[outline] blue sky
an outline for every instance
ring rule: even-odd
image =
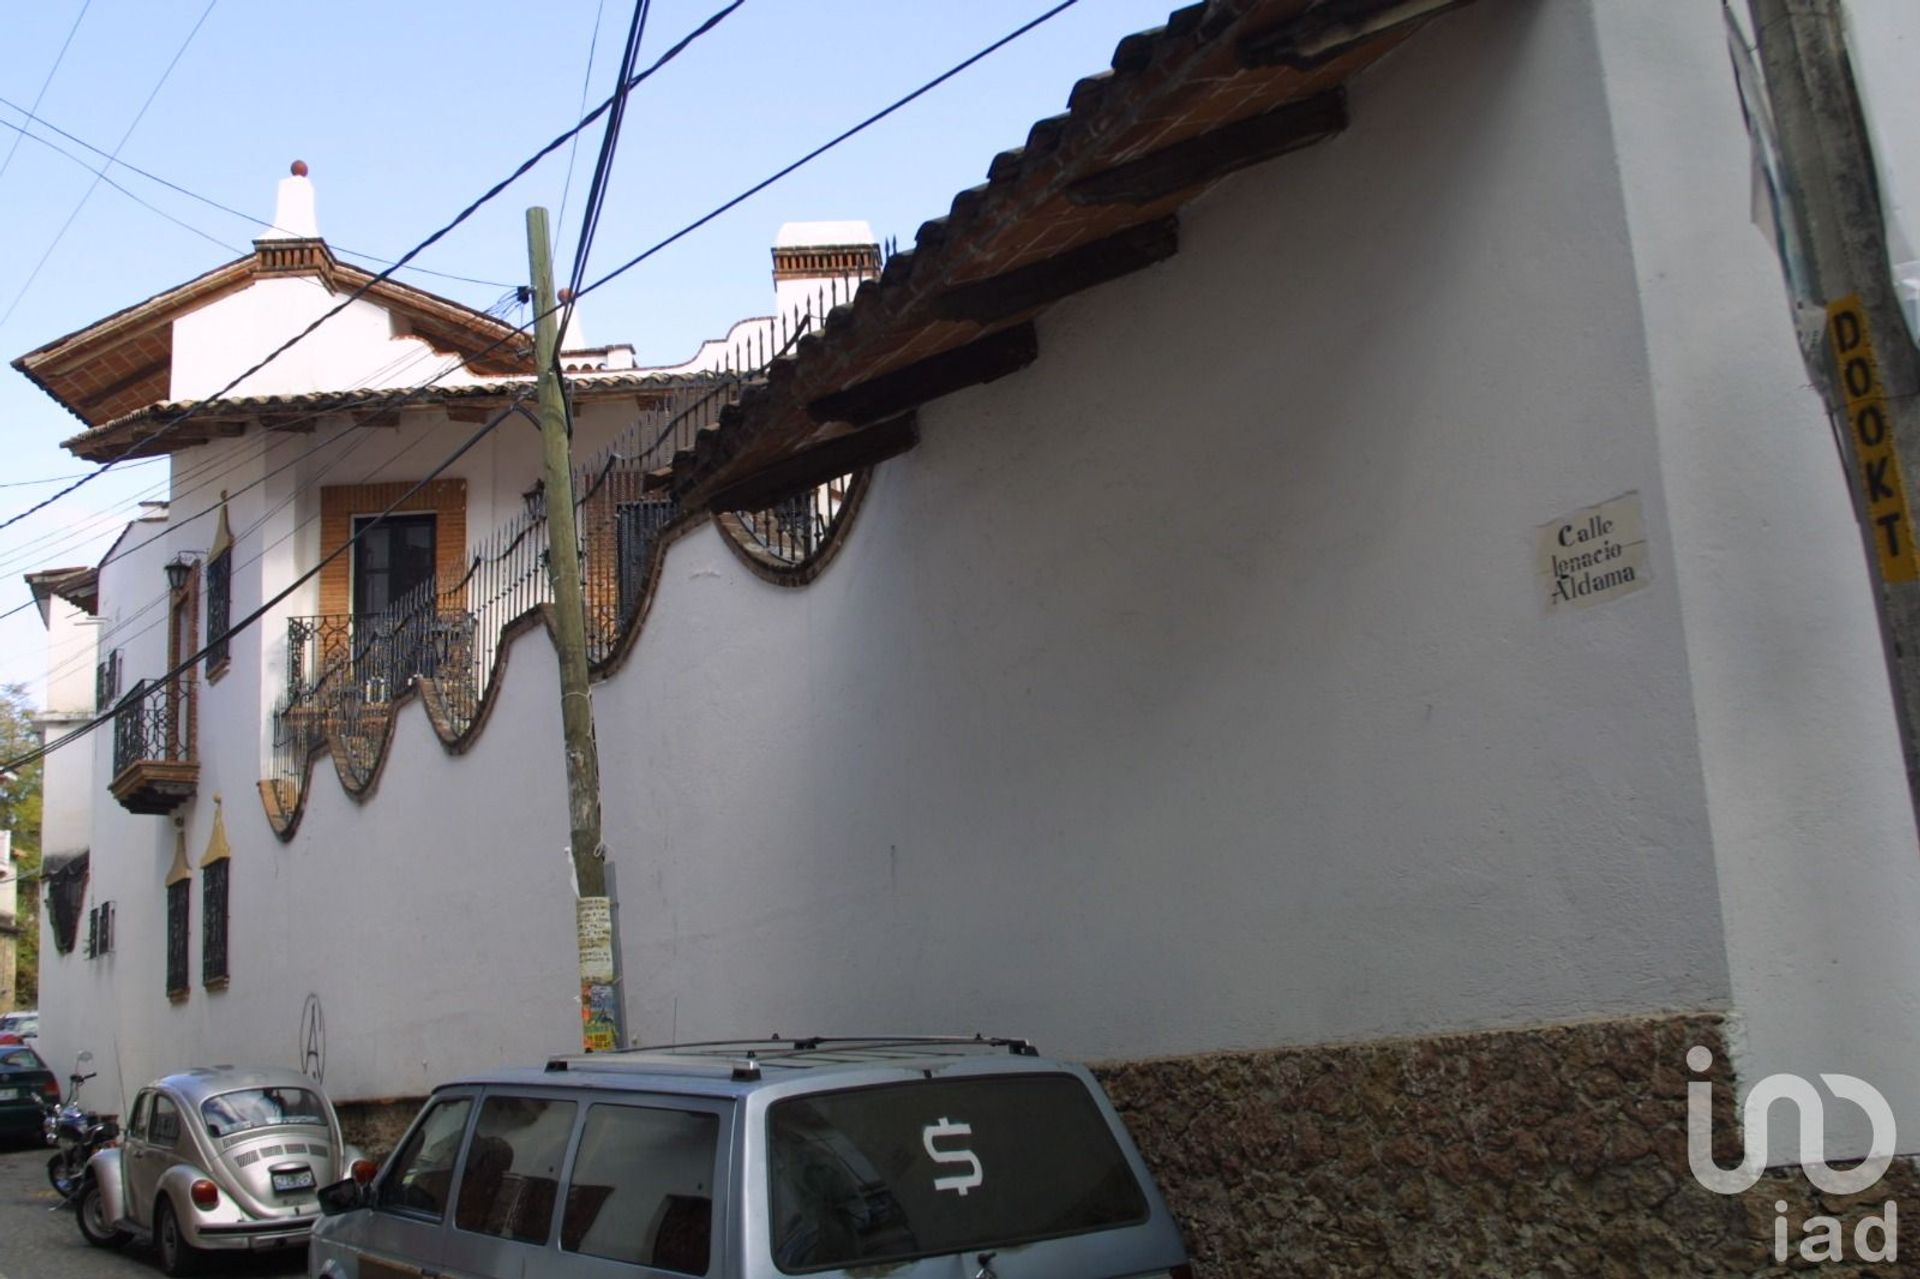
[[[577,118],[597,19],[589,102],[609,93],[631,10],[625,0],[553,0],[539,7],[478,0],[217,0],[120,152],[121,159],[239,211],[270,218],[276,181],[296,157],[311,165],[322,234],[335,245],[396,258]],[[590,268],[614,266],[1051,6],[1047,0],[751,0],[633,96]],[[1031,122],[1061,110],[1076,79],[1104,69],[1120,36],[1164,22],[1171,0],[1085,0],[872,130],[765,192],[582,302],[589,340],[634,342],[642,363],[679,362],[737,318],[768,310],[771,236],[785,220],[860,218],[909,247],[920,223],[945,212],[953,192],[981,181],[995,152],[1021,143]],[[60,487],[22,483],[88,470],[58,446],[81,425],[4,362],[245,252],[258,227],[116,168],[113,179],[203,235],[183,228],[100,183],[28,286],[30,274],[95,177],[37,142],[22,141],[0,178],[0,313],[0,469],[0,519]],[[90,0],[9,6],[0,98],[30,107],[70,32],[73,38],[35,114],[84,141],[112,152],[207,7],[207,0]],[[0,613],[27,599],[22,572],[96,560],[138,498],[164,479],[162,462],[113,472],[0,535]],[[408,274],[408,281],[484,309],[525,276],[524,208],[535,203],[560,210],[568,165],[562,149],[421,258],[420,265],[498,283],[473,284]],[[0,622],[0,682],[37,683],[44,670],[44,633],[32,608]],[[656,0],[641,64],[721,7],[722,0]],[[580,142],[557,266],[564,279],[599,138],[597,126]],[[68,151],[101,164],[72,143],[36,128]],[[0,127],[0,158],[19,135]],[[0,122],[27,124],[0,104]]]

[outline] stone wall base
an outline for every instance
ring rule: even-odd
[[[1174,1207],[1202,1279],[1246,1279],[1251,1276],[1550,1275],[1636,1279],[1645,1276],[1883,1276],[1920,1273],[1920,1173],[1903,1159],[1869,1192],[1842,1201],[1825,1197],[1797,1170],[1772,1170],[1745,1195],[1726,1197],[1704,1189],[1688,1171],[1686,1089],[1690,1046],[1711,1049],[1717,1161],[1730,1168],[1741,1155],[1721,1017],[1678,1015],[1419,1039],[1111,1063],[1096,1069]],[[1871,1249],[1897,1246],[1897,1259],[1858,1263],[1855,1226],[1897,1202],[1895,1240],[1867,1231]],[[1819,1214],[1841,1222],[1844,1257],[1833,1258],[1824,1225],[1803,1258],[1807,1218]],[[1776,1200],[1788,1203],[1789,1262],[1775,1260]]]
[[[357,1146],[371,1158],[382,1161],[398,1144],[408,1126],[424,1105],[425,1097],[357,1101],[335,1101],[335,1107],[346,1142]]]

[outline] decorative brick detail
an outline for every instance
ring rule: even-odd
[[[1920,1173],[1901,1160],[1873,1190],[1841,1202],[1827,1199],[1796,1170],[1770,1173],[1744,1195],[1723,1198],[1696,1183],[1687,1162],[1686,1050],[1697,1043],[1714,1051],[1716,1154],[1723,1167],[1738,1162],[1739,1141],[1721,1017],[1703,1014],[1551,1026],[1515,1031],[1107,1064],[1097,1070],[1168,1197],[1202,1279],[1243,1279],[1248,1276],[1559,1275],[1621,1279],[1671,1275],[1776,1276],[1805,1273],[1809,1263],[1777,1264],[1773,1257],[1775,1200],[1787,1200],[1795,1245],[1808,1214],[1834,1215],[1844,1223],[1851,1262],[1855,1222],[1897,1200],[1901,1262],[1920,1257]],[[1889,1265],[1820,1267],[1837,1277],[1912,1273]]]
[[[432,481],[397,508],[396,513],[432,512],[436,517],[436,575],[443,588],[459,581],[465,573],[467,552],[465,480],[458,479]],[[411,489],[412,481],[373,484],[326,486],[321,489],[321,554],[330,554],[352,538],[354,517],[379,515]],[[351,613],[351,551],[328,563],[320,574],[319,614],[342,615]],[[456,599],[452,607],[463,607]]]
[[[777,247],[773,249],[773,277],[776,283],[789,280],[855,277],[864,280],[878,277],[882,266],[878,244]]]

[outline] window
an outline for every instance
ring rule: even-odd
[[[589,1109],[570,1175],[561,1232],[561,1248],[621,1262],[694,1275],[705,1275],[709,1269],[713,1186],[719,1119],[711,1113],[597,1104]]]
[[[96,712],[105,710],[118,699],[121,689],[121,651],[115,648],[96,666]]]
[[[461,1230],[541,1244],[547,1239],[557,1197],[561,1167],[577,1108],[574,1102],[493,1095],[483,1104],[464,1163],[454,1224]]]
[[[437,1221],[443,1217],[447,1206],[453,1169],[471,1105],[471,1098],[461,1097],[432,1103],[397,1154],[375,1193],[375,1208],[423,1215]]]
[[[112,902],[103,902],[90,909],[88,916],[88,938],[85,951],[86,958],[98,958],[112,953],[114,908]]]
[[[270,1087],[238,1090],[210,1097],[201,1104],[201,1114],[209,1136],[223,1138],[259,1128],[293,1126],[326,1128],[328,1124],[325,1105],[315,1093],[301,1088]]]
[[[388,516],[376,525],[371,517],[354,520],[355,533],[365,533],[353,551],[353,582],[352,611],[356,618],[381,613],[436,577],[436,519],[434,514]]]
[[[147,1136],[148,1143],[159,1146],[169,1146],[177,1144],[181,1137],[181,1122],[180,1111],[172,1099],[162,1094],[155,1094]]]
[[[882,1266],[947,1253],[990,1251],[1146,1221],[1148,1203],[1102,1114],[1081,1082],[1071,1076],[1034,1074],[879,1086],[779,1100],[769,1108],[767,1127],[774,1261],[783,1272]]]
[[[144,1140],[152,1102],[152,1093],[143,1091],[137,1097],[127,1129],[128,1135],[134,1138]]]
[[[206,649],[204,668],[210,679],[226,669],[229,659],[228,631],[230,625],[232,552],[230,546],[208,560],[205,571],[207,627],[209,639]]]
[[[186,997],[189,986],[189,939],[188,922],[190,879],[183,878],[167,886],[167,941],[166,986],[168,998],[178,1000]]]
[[[224,987],[228,980],[228,887],[230,860],[223,856],[205,867],[203,889],[203,929],[202,984],[209,989]]]

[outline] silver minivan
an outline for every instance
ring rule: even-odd
[[[309,1253],[309,1275],[321,1279],[519,1279],[640,1279],[647,1276],[890,1276],[896,1279],[1186,1279],[1191,1274],[1176,1223],[1110,1103],[1085,1068],[1041,1058],[1023,1041],[916,1037],[723,1042],[554,1058],[544,1067],[483,1074],[438,1087],[377,1175],[327,1186]]]

